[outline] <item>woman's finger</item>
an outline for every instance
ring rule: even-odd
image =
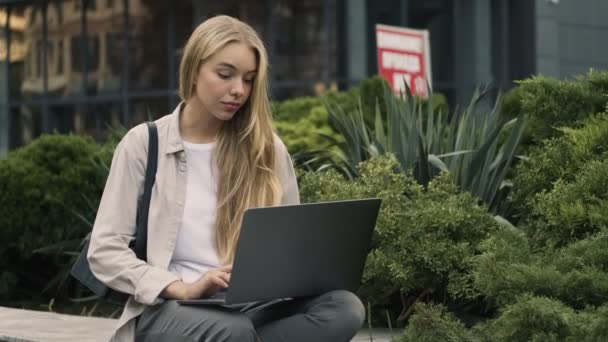
[[[219,268],[217,270],[229,273],[233,272],[232,271],[232,264],[228,264],[230,265],[226,265]]]
[[[219,272],[218,275],[220,277],[227,283],[230,283],[230,274],[225,272]]]
[[[213,283],[213,284],[226,288],[228,287],[228,284],[222,277],[218,275],[214,275],[211,279]]]

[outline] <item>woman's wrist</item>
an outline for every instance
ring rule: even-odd
[[[166,287],[163,290],[160,295],[162,297],[168,299],[175,299],[179,300],[188,299],[188,293],[187,284],[186,284],[180,280],[171,283]]]

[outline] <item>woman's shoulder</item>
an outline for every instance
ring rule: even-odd
[[[123,149],[127,149],[131,154],[141,154],[145,155],[147,152],[148,139],[149,135],[148,127],[146,122],[142,122],[129,129],[119,144]],[[171,121],[171,114],[165,115],[154,121],[160,138],[161,132],[165,132]]]
[[[273,141],[276,153],[279,155],[288,154],[288,151],[286,146],[282,140],[276,132],[273,132]]]

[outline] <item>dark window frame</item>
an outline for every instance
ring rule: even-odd
[[[47,47],[51,42],[49,37],[48,18],[49,5],[61,5],[60,14],[62,18],[66,9],[63,3],[59,4],[54,3],[61,0],[31,0],[18,3],[21,5],[33,5],[34,9],[31,15],[34,21],[40,14],[43,24],[41,37],[31,43],[36,51],[31,58],[33,63],[28,66],[28,77],[36,76],[43,79],[43,91],[40,97],[13,99],[9,104],[9,116],[24,106],[41,109],[41,133],[50,133],[57,126],[53,120],[50,108],[56,106],[80,106],[86,111],[87,105],[112,102],[122,104],[122,124],[129,124],[130,104],[134,100],[150,98],[164,98],[168,100],[168,113],[180,100],[176,92],[177,84],[177,73],[179,61],[176,57],[176,2],[170,2],[167,25],[168,32],[166,41],[168,64],[168,89],[130,90],[128,76],[131,57],[128,48],[124,49],[121,92],[108,94],[87,94],[86,92],[62,97],[52,97],[48,91],[49,72],[51,67],[58,76],[64,74],[68,66],[63,63],[67,53],[72,54],[72,39],[57,41],[57,46]],[[278,82],[271,81],[271,95],[275,90],[294,88],[311,88],[316,82],[343,81],[338,73],[333,77],[336,72],[330,52],[332,41],[328,29],[336,29],[328,11],[331,7],[323,2],[322,20],[324,39],[323,65],[326,70],[320,79],[288,79]],[[77,37],[87,36],[87,47],[90,43],[86,28],[88,13],[103,5],[94,0],[76,0],[73,8],[80,13],[82,20],[81,32]],[[130,0],[122,0],[124,11],[122,33],[127,45],[131,44],[131,35],[129,13]],[[90,61],[86,48],[80,56],[86,56],[83,61],[82,76],[85,85],[87,74],[98,68],[94,60]],[[267,7],[271,8],[276,4],[277,0],[266,0]],[[271,33],[274,28],[273,21],[269,19],[267,26]],[[101,50],[100,36],[96,36],[97,42],[97,51]],[[115,0],[105,2],[106,7],[116,4]],[[339,0],[334,0],[333,8],[338,9]],[[9,3],[0,6],[6,9],[13,5]],[[268,43],[271,47],[273,42],[269,39]],[[56,59],[58,64],[51,64]],[[76,62],[72,58],[72,66]],[[10,62],[6,69],[10,70]],[[83,3],[87,4],[86,9]]]

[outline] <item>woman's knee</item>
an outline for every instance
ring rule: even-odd
[[[355,329],[360,329],[365,319],[365,310],[364,306],[362,302],[356,295],[351,292],[344,290],[338,290],[334,292],[332,296],[337,303],[341,303],[341,313],[346,323],[351,326]]]
[[[320,298],[323,303],[331,303],[332,311],[334,311],[328,314],[333,318],[328,326],[330,335],[336,338],[341,339],[351,338],[362,326],[365,319],[365,311],[364,306],[360,299],[353,293],[345,290],[335,290],[327,293]]]
[[[239,315],[235,314],[230,316],[223,320],[222,325],[223,334],[221,334],[227,338],[221,340],[221,341],[230,342],[242,341],[247,342],[251,341],[252,342],[257,341],[257,336],[256,331],[252,322],[250,319],[243,315]]]

